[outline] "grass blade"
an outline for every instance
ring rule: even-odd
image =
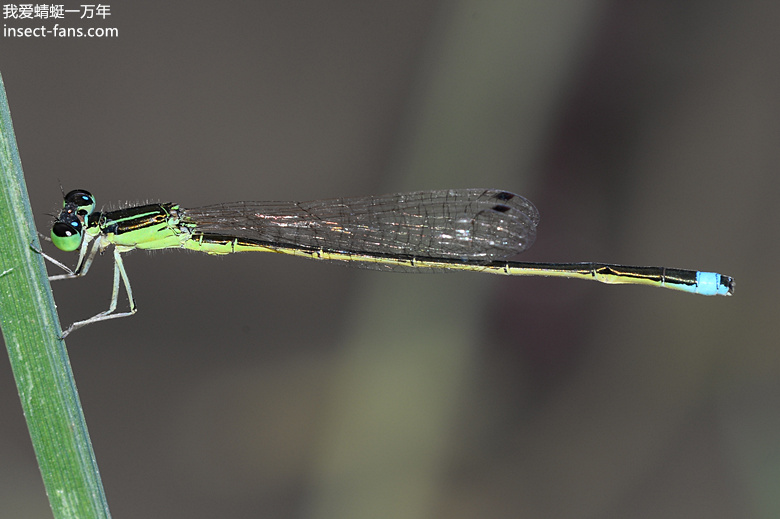
[[[64,341],[59,339],[60,327],[43,259],[29,247],[32,242],[39,245],[11,120],[4,84],[0,75],[0,235],[4,238],[0,244],[0,323],[26,420],[50,504],[55,518],[106,518],[110,515],[66,350]]]

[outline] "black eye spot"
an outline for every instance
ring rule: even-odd
[[[55,236],[62,237],[69,237],[79,233],[80,231],[79,227],[75,225],[72,226],[62,222],[58,222],[53,225],[52,231]]]
[[[516,196],[515,194],[508,192],[504,191],[496,194],[495,197],[498,200],[502,201],[506,201],[510,200]]]
[[[78,206],[88,206],[94,204],[94,197],[88,191],[80,189],[76,189],[78,190],[73,190],[66,194],[64,198],[66,204],[70,203],[74,204]]]
[[[491,209],[498,212],[505,213],[511,210],[511,207],[504,205],[496,205]]]

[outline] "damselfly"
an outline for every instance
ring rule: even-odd
[[[644,284],[704,295],[732,295],[734,287],[733,278],[715,273],[659,267],[643,267],[594,263],[535,263],[508,261],[511,257],[529,248],[535,239],[539,215],[533,204],[525,198],[506,191],[491,189],[456,189],[302,202],[234,202],[189,209],[173,203],[150,204],[106,212],[95,212],[95,198],[86,190],[74,190],[65,195],[63,208],[51,231],[52,242],[63,251],[80,251],[74,271],[46,255],[68,273],[49,277],[54,280],[80,277],[86,275],[97,253],[113,245],[114,267],[113,293],[109,309],[85,320],[73,323],[62,336],[87,324],[135,314],[136,306],[121,255],[135,248],[148,250],[178,248],[217,254],[252,251],[274,252],[376,269],[410,271],[470,271],[518,276],[548,276],[594,280],[605,283]],[[130,311],[116,312],[120,278],[128,295]]]

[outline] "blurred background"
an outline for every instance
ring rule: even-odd
[[[301,200],[442,188],[497,187],[531,198],[542,214],[536,245],[519,259],[534,261],[597,261],[710,270],[733,276],[738,284],[733,298],[709,298],[644,287],[470,274],[418,275],[363,271],[268,253],[215,257],[184,252],[130,253],[125,261],[139,307],[135,317],[91,325],[67,338],[69,353],[113,517],[210,518],[461,518],[776,517],[780,516],[780,384],[777,201],[780,124],[780,5],[762,1],[559,1],[234,2],[146,1],[112,3],[106,20],[68,16],[59,26],[118,28],[118,38],[12,38],[0,39],[0,65],[38,228],[47,235],[63,189],[88,188],[105,210],[150,201],[174,201],[186,207],[238,200]],[[9,366],[5,360],[0,367],[0,517],[46,517],[50,513]],[[83,280],[57,282],[53,288],[64,326],[107,308],[111,289],[111,257],[104,256]],[[54,26],[55,21],[3,20],[6,27]],[[54,250],[48,251],[71,265],[77,256]]]

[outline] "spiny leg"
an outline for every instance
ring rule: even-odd
[[[102,237],[98,237],[93,241],[91,237],[85,237],[80,248],[79,255],[75,269],[72,270],[66,265],[37,248],[31,242],[30,248],[41,256],[46,260],[65,271],[67,273],[48,277],[50,281],[65,279],[71,279],[85,276],[87,273],[97,253],[104,248]],[[92,249],[88,252],[90,243],[92,243]]]
[[[91,239],[85,236],[80,250],[76,268],[72,271],[66,270],[66,274],[48,277],[50,281],[64,279],[70,279],[85,276],[89,270],[94,259],[97,253],[101,251],[106,247],[103,244],[103,237],[99,236],[94,241],[90,250],[88,251]]]
[[[57,279],[65,279],[69,277],[74,277],[75,275],[74,271],[72,270],[66,265],[39,249],[31,242],[29,246],[33,251],[42,256],[45,260],[54,265],[65,271],[68,275],[62,275],[61,277],[57,277]],[[49,280],[52,280],[53,276],[49,276]]]
[[[64,338],[73,331],[89,324],[106,320],[130,316],[136,313],[137,307],[134,301],[131,288],[128,277],[126,273],[120,251],[114,247],[114,276],[112,296],[109,309],[94,316],[86,320],[74,322],[68,329],[64,331],[61,337]],[[119,293],[119,286],[120,276],[126,290],[130,307],[130,311],[116,313]],[[95,253],[91,253],[88,261],[90,264]],[[89,264],[85,264],[85,270],[89,268]],[[74,276],[84,275],[79,273]]]

